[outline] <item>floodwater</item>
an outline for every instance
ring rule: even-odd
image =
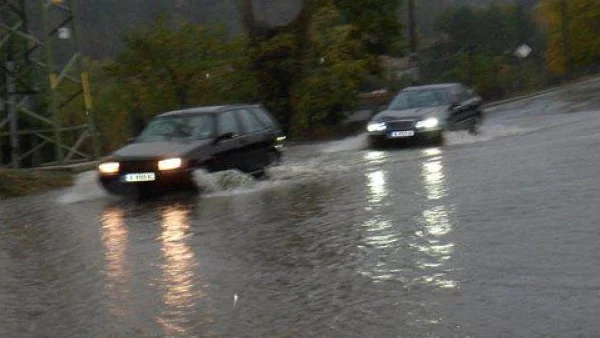
[[[75,188],[0,202],[0,337],[598,337],[600,302],[600,177],[600,103],[597,99],[600,84],[597,80],[557,92],[488,109],[488,118],[482,136],[453,132],[444,148],[412,147],[374,151],[366,149],[364,135],[327,143],[318,143],[288,148],[284,165],[270,169],[268,180],[256,181],[236,171],[214,174],[196,172],[196,180],[207,192],[201,196],[170,196],[141,203],[106,196],[96,185],[94,173],[81,174]]]

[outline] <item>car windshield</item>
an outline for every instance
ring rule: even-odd
[[[401,110],[426,107],[433,107],[446,105],[450,104],[450,97],[448,89],[424,89],[422,90],[409,90],[400,92],[394,99],[387,109],[394,110]]]
[[[214,134],[215,127],[214,116],[206,114],[199,115],[179,116],[166,116],[153,119],[136,140],[144,142],[153,141],[164,141],[176,139],[202,139],[210,137]]]

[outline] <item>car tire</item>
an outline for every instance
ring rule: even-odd
[[[273,149],[269,151],[267,155],[268,157],[268,162],[265,166],[265,167],[270,166],[277,166],[281,164],[282,160],[282,154],[278,151]]]
[[[468,132],[472,135],[477,135],[481,134],[481,127],[483,120],[481,115],[476,115],[473,119],[473,121],[470,126],[468,130]]]

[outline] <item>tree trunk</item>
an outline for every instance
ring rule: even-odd
[[[238,0],[237,5],[243,27],[249,37],[249,53],[252,58],[252,67],[257,76],[263,97],[263,102],[277,117],[286,131],[289,130],[294,112],[291,96],[291,92],[297,80],[302,74],[302,61],[305,55],[309,38],[308,32],[312,16],[317,6],[317,0],[303,0],[302,7],[294,19],[285,25],[277,26],[269,26],[266,22],[262,22],[257,19],[254,5],[252,0]],[[265,54],[259,47],[280,34],[290,34],[294,36],[295,44],[293,48],[285,48]]]

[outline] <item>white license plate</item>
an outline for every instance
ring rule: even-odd
[[[411,137],[415,135],[414,131],[392,131],[389,135],[389,137],[394,138],[407,137]]]
[[[135,173],[133,174],[126,174],[124,177],[124,181],[127,182],[144,182],[155,181],[156,177],[155,173]]]

